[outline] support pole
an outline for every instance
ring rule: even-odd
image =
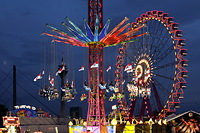
[[[136,97],[134,100],[133,98],[129,109],[129,121],[132,125],[133,124],[132,121],[134,110],[135,109]]]
[[[153,88],[154,93],[157,104],[158,108],[158,110],[160,113],[162,109],[162,105],[160,100],[159,95],[155,86],[153,79],[151,79],[151,83]]]
[[[141,109],[141,110],[139,118],[141,120],[143,120],[144,115],[145,111],[145,101],[143,97],[143,99]]]
[[[17,66],[13,65],[13,110],[15,105],[16,107],[16,67]]]

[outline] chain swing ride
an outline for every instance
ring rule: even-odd
[[[116,75],[115,84],[111,82],[109,85],[109,90],[114,92],[110,100],[117,99],[119,110],[126,120],[129,120],[131,124],[133,118],[139,116],[138,120],[143,120],[146,111],[148,118],[158,118],[160,119],[166,117],[169,113],[174,112],[180,107],[180,99],[183,98],[183,89],[186,88],[186,84],[187,70],[184,68],[188,66],[188,60],[183,57],[187,55],[187,49],[182,48],[185,44],[185,39],[182,39],[182,31],[178,29],[178,23],[175,23],[173,17],[169,17],[168,13],[164,13],[161,11],[149,11],[137,18],[136,22],[124,24],[128,19],[127,17],[108,33],[107,32],[110,21],[109,19],[103,28],[102,9],[102,0],[99,1],[89,0],[89,11],[88,22],[84,19],[86,34],[79,28],[66,16],[67,23],[61,23],[72,34],[69,34],[50,25],[45,25],[50,28],[51,28],[54,34],[46,32],[42,34],[52,37],[54,42],[69,44],[73,46],[86,47],[88,48],[89,62],[89,74],[88,85],[86,80],[84,83],[84,88],[89,92],[88,101],[88,108],[86,129],[97,130],[97,132],[107,132],[104,105],[104,97],[107,83],[103,78],[103,48],[112,46],[121,45],[117,59],[115,75]],[[129,93],[129,99],[132,101],[129,108],[127,104],[126,99],[127,90]],[[127,89],[122,88],[127,77]],[[86,99],[86,94],[83,94],[81,98]],[[130,62],[128,65],[124,65],[124,61]],[[154,114],[155,109],[159,113],[155,115]],[[65,90],[70,87],[71,86],[66,86]],[[128,32],[124,30],[128,28]],[[128,73],[123,73],[124,71]]]

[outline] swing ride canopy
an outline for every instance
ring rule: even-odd
[[[95,44],[93,43],[99,44],[103,44],[104,47],[113,46],[123,43],[130,42],[134,41],[133,38],[141,36],[148,33],[146,33],[135,35],[133,34],[136,32],[141,28],[145,26],[146,25],[142,25],[136,28],[132,28],[128,31],[122,34],[119,33],[121,33],[130,26],[130,23],[128,23],[124,26],[121,28],[120,28],[128,19],[127,17],[112,30],[107,34],[107,31],[110,23],[110,19],[107,21],[100,33],[99,30],[99,23],[98,16],[96,16],[96,23],[94,33],[93,33],[88,24],[85,18],[84,21],[84,25],[86,32],[86,34],[83,33],[80,28],[79,28],[67,17],[66,16],[66,20],[74,27],[72,28],[65,23],[63,21],[62,25],[64,25],[68,30],[71,34],[69,34],[54,27],[48,24],[45,25],[53,29],[51,30],[57,33],[58,35],[51,34],[46,32],[43,32],[43,34],[50,36],[54,38],[53,41],[58,42],[69,44],[74,45],[72,46],[89,47],[89,44]]]

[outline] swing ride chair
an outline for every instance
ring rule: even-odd
[[[50,85],[48,89],[46,85],[44,88],[45,89],[40,89],[39,94],[40,98],[44,98],[43,99],[45,98],[49,100],[49,101],[52,100],[58,99],[59,95],[59,91],[55,88],[52,86],[51,88]]]
[[[118,102],[118,112],[127,120],[131,123],[133,119],[139,116],[138,120],[143,120],[143,116],[147,114],[148,118],[165,118],[169,113],[174,112],[180,105],[180,99],[183,98],[183,90],[186,86],[187,71],[185,68],[189,62],[183,57],[187,55],[187,49],[182,48],[185,44],[185,39],[182,39],[182,31],[178,29],[178,23],[175,23],[173,17],[168,17],[168,14],[161,11],[149,11],[137,18],[135,22],[124,24],[129,19],[127,17],[112,30],[107,35],[107,30],[109,26],[110,20],[106,22],[105,26],[99,25],[99,20],[100,16],[96,15],[96,18],[94,28],[91,30],[86,20],[84,18],[84,26],[86,31],[85,35],[67,16],[66,19],[67,23],[62,23],[62,24],[71,34],[67,33],[48,24],[46,26],[52,29],[53,33],[43,32],[43,34],[48,36],[53,37],[53,41],[73,45],[71,46],[87,47],[89,50],[89,75],[88,86],[86,80],[82,86],[88,91],[88,109],[86,126],[86,130],[91,129],[92,131],[107,132],[104,105],[104,90],[114,92],[111,100],[116,99]],[[117,56],[115,85],[112,83],[109,84],[109,89],[107,89],[105,81],[103,79],[103,48],[121,44],[121,48],[119,50],[119,55]],[[131,101],[130,107],[127,106],[126,95],[129,91],[129,98]],[[127,90],[122,87],[125,85],[125,78],[127,78]],[[82,94],[81,101],[87,98],[86,94]],[[153,111],[159,112],[155,116]],[[125,66],[125,61],[130,63]],[[173,74],[169,72],[176,72]],[[68,22],[72,27],[67,24]],[[125,29],[129,29],[126,32]],[[123,23],[125,26],[122,27]],[[98,127],[94,129],[93,127]]]

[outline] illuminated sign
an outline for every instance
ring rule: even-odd
[[[19,117],[9,117],[5,116],[7,117],[3,117],[3,126],[17,126],[17,128],[20,124],[19,119]]]
[[[19,117],[19,116],[30,117],[36,117],[37,113],[36,111],[29,109],[25,109],[21,108],[23,109],[17,109],[13,110],[13,115]]]
[[[14,106],[15,109],[27,109],[36,110],[36,107],[28,105],[17,105],[19,106]]]

